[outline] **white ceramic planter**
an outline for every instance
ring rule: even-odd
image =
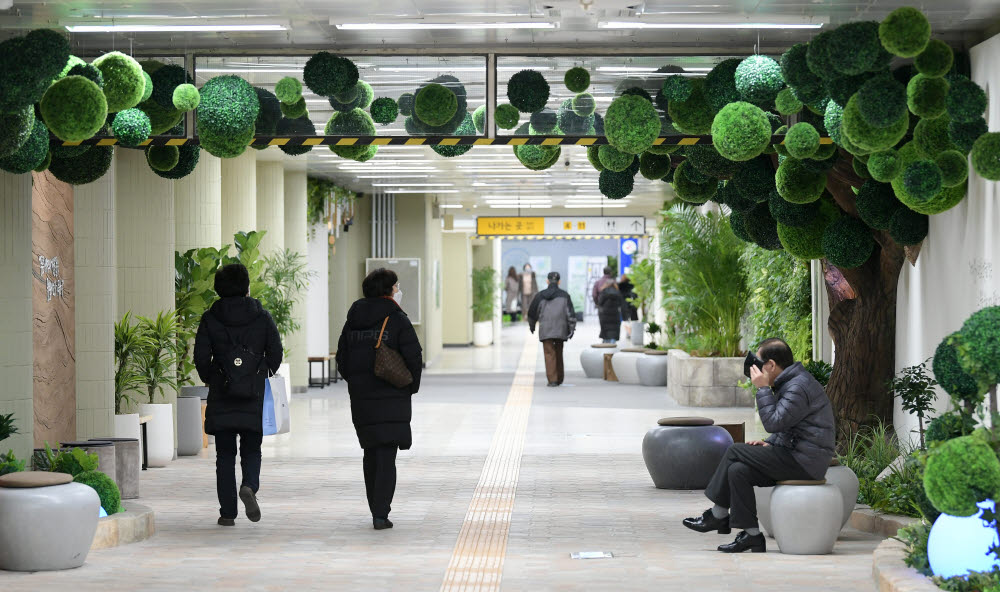
[[[113,436],[116,438],[134,438],[139,440],[139,444],[140,460],[142,457],[142,446],[143,446],[139,421],[139,413],[114,415],[114,432]]]
[[[93,542],[98,522],[100,500],[94,488],[78,483],[68,483],[63,485],[29,488],[0,488],[0,570],[15,571],[45,571],[71,569],[83,565]]]
[[[833,548],[841,528],[843,505],[841,493],[835,486],[828,484],[822,485],[778,485],[774,487],[771,497],[770,510],[774,537],[781,552],[785,554],[808,555],[816,555],[829,554]]]
[[[612,353],[617,350],[616,344],[595,344],[585,349],[581,353],[580,359],[581,365],[587,378],[596,379],[603,379],[604,365],[604,358],[605,354]]]
[[[177,401],[178,425],[177,452],[178,456],[189,456],[196,455],[202,450],[201,405],[202,400],[197,391],[190,392],[179,395]],[[192,389],[203,388],[205,387],[186,387]]]
[[[825,476],[827,483],[834,485],[841,493],[843,500],[843,514],[841,528],[846,525],[855,507],[859,490],[859,480],[854,472],[849,467],[842,465],[830,466]]]
[[[473,344],[478,347],[483,347],[491,345],[493,341],[493,327],[491,321],[486,321],[482,322],[475,322],[473,325]]]
[[[663,351],[652,351],[646,352],[637,362],[637,368],[640,384],[647,386],[666,386],[668,377],[668,357],[667,352]]]
[[[757,514],[759,527],[766,536],[773,538],[773,531],[771,523],[771,513],[770,506],[773,487],[756,487],[755,485],[754,490],[756,501]]]
[[[642,321],[630,321],[631,331],[630,329],[631,339],[631,344],[638,347],[642,347],[644,345],[645,329],[645,323]]]
[[[151,420],[147,425],[148,467],[165,467],[174,458],[173,406],[169,404],[143,404],[140,408],[140,414],[152,416]]]
[[[616,352],[612,358],[612,366],[619,382],[625,384],[640,384],[637,366],[639,360],[644,354],[643,350],[636,348],[627,348]]]

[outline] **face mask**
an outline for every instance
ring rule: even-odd
[[[394,301],[398,304],[401,305],[402,298],[403,294],[401,290],[396,292],[393,296]]]

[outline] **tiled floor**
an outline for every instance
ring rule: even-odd
[[[132,546],[92,552],[85,567],[67,572],[31,574],[0,573],[0,591],[83,590],[290,590],[439,591],[508,397],[526,332],[522,326],[506,330],[501,347],[478,350],[448,349],[434,365],[414,401],[414,450],[399,454],[399,482],[392,515],[394,530],[374,532],[366,507],[360,458],[343,383],[292,398],[293,434],[266,438],[260,500],[265,519],[255,525],[241,518],[234,529],[217,527],[212,450],[143,474],[141,502],[157,510],[157,536]],[[536,372],[503,565],[502,590],[758,590],[762,591],[871,590],[871,553],[879,539],[850,530],[844,532],[832,556],[800,557],[779,554],[725,556],[713,550],[728,537],[696,534],[681,527],[679,519],[703,511],[707,502],[699,492],[664,491],[653,488],[640,455],[641,436],[660,416],[691,413],[671,403],[664,389],[623,386],[585,379],[577,361],[591,327],[584,325],[567,348],[567,384],[558,389],[545,388],[544,372]],[[751,409],[708,410],[717,421],[747,421],[748,438],[762,435]],[[573,551],[612,551],[614,560],[570,560]]]

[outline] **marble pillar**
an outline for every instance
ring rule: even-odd
[[[307,183],[305,171],[284,171],[284,237],[286,249],[307,259],[308,255],[307,204]],[[293,317],[301,328],[287,336],[285,346],[287,356],[286,360],[290,366],[290,377],[293,389],[306,389],[308,380],[306,327],[308,322],[306,307],[306,294],[315,285],[326,285],[327,277],[315,277],[310,280],[310,286],[299,296],[293,309]],[[316,320],[325,325],[326,318]]]
[[[337,321],[336,334],[331,334],[333,321],[331,317],[330,278],[330,248],[326,224],[319,223],[313,226],[308,241],[308,255],[307,259],[308,269],[314,276],[306,297],[307,322],[307,356],[324,356],[336,350],[336,345],[346,314],[346,310]],[[357,289],[360,293],[360,281]]]
[[[0,443],[4,451],[11,448],[20,459],[27,459],[33,447],[34,413],[33,408],[32,273],[32,176],[28,174],[16,175],[0,172],[0,385],[0,415],[13,414],[15,426],[19,433]]]
[[[73,187],[55,178],[50,172],[33,173],[32,213],[33,390],[34,444],[38,448],[46,442],[54,443],[76,439],[76,395],[74,249],[73,226]]]
[[[232,233],[223,240],[222,225],[222,164],[220,159],[202,150],[196,169],[191,174],[174,182],[176,229],[175,233],[176,241],[175,250],[183,253],[189,250],[210,247],[217,248],[232,241]]]
[[[115,204],[115,170],[113,166],[105,176],[95,182],[74,187],[74,228],[76,307],[76,349],[77,439],[114,436],[114,375],[115,371],[114,348],[114,324],[117,319]]]
[[[221,163],[221,234],[223,244],[232,244],[235,233],[252,231],[257,229],[256,160],[256,151],[247,149],[239,158],[223,159]],[[230,253],[235,255],[235,249],[231,249]]]
[[[283,252],[285,248],[285,231],[284,174],[282,162],[261,161],[257,163],[256,176],[256,195],[257,231],[267,231],[260,244],[260,251],[262,256],[271,256]]]

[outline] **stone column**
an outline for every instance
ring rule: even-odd
[[[324,356],[335,350],[344,320],[339,320],[335,335],[331,334],[333,322],[328,320],[330,316],[330,285],[327,280],[329,276],[329,245],[327,229],[324,224],[320,223],[312,227],[308,245],[308,269],[315,275],[306,296],[305,303],[308,322],[306,326],[307,356]]]
[[[260,246],[261,256],[269,256],[279,254],[285,250],[285,215],[284,192],[284,174],[282,162],[258,162],[256,170],[256,196],[257,230],[266,232]]]
[[[3,449],[13,449],[18,458],[25,459],[30,455],[33,444],[33,367],[32,325],[32,178],[30,174],[16,175],[0,172],[0,385],[0,414],[13,414],[18,434],[3,442]]]
[[[115,170],[114,165],[105,176],[92,183],[74,187],[75,284],[76,288],[76,349],[77,439],[113,436],[115,407],[114,394],[114,324],[117,319],[115,203]]]
[[[220,159],[202,150],[196,169],[191,174],[174,182],[176,225],[176,251],[183,253],[191,249],[210,247],[217,248],[232,241],[232,235],[223,238],[222,229],[222,164]]]
[[[221,199],[222,209],[221,222],[222,244],[233,244],[233,236],[239,232],[249,232],[257,229],[256,160],[256,150],[248,150],[240,156],[232,159],[223,159],[221,165]],[[235,256],[235,247],[229,253]]]
[[[307,180],[305,171],[284,171],[284,240],[286,249],[308,260],[307,199]],[[293,317],[301,328],[286,337],[285,349],[290,367],[290,378],[293,390],[303,389],[307,388],[307,346],[306,329],[308,321],[306,299],[308,292],[315,287],[327,285],[327,277],[312,277],[309,286],[304,293],[300,294],[293,309]],[[311,319],[319,324],[327,325],[327,318]]]

